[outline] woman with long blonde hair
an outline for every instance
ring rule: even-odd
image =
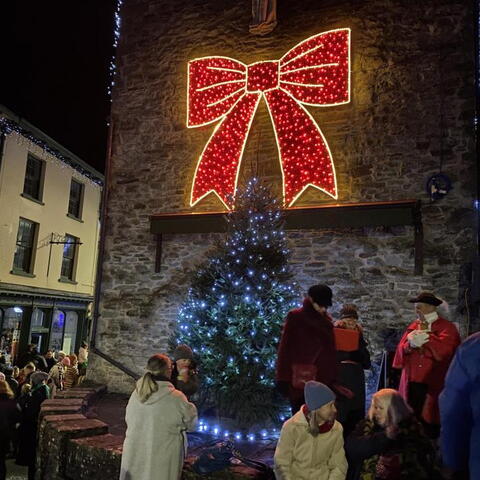
[[[391,389],[382,389],[373,395],[371,404],[367,417],[358,424],[354,431],[347,439],[345,448],[349,465],[348,480],[432,480],[441,478],[436,464],[434,447],[432,442],[425,434],[422,426],[416,418],[411,408],[405,401],[398,391]]]
[[[168,356],[161,354],[156,354],[148,359],[146,373],[136,382],[136,387],[129,400],[126,411],[127,430],[123,450],[121,466],[120,480],[180,480],[187,444],[186,431],[194,428],[197,418],[197,411],[195,405],[189,402],[183,393],[175,389],[170,380],[172,371],[172,363]]]

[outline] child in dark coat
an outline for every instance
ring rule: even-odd
[[[183,392],[189,400],[198,390],[199,382],[196,362],[194,361],[193,352],[187,345],[181,344],[176,347],[173,353],[174,366],[172,372],[171,381],[175,388]]]

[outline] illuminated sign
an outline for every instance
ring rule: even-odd
[[[241,162],[249,131],[261,97],[265,99],[273,126],[279,155],[283,181],[283,198],[285,206],[291,206],[309,185],[314,187],[336,199],[338,195],[334,163],[328,144],[321,130],[304,105],[325,107],[344,104],[350,102],[350,28],[328,31],[308,38],[286,53],[280,60],[264,61],[246,65],[232,58],[216,56],[191,60],[188,65],[188,98],[187,127],[192,128],[206,125],[220,120],[199,157],[192,186],[190,205],[194,205],[210,193],[215,193],[228,209],[232,208],[237,185]]]

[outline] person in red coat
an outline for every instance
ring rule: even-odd
[[[332,291],[327,285],[315,285],[310,288],[301,308],[290,311],[287,316],[285,321],[278,351],[276,370],[276,379],[278,390],[289,398],[292,409],[292,415],[296,413],[305,402],[303,393],[305,383],[311,380],[321,382],[332,388],[335,384],[337,371],[336,352],[333,331],[333,322],[326,310],[332,305]]]
[[[436,308],[443,302],[430,292],[422,292],[416,298],[408,300],[415,304],[417,319],[409,325],[398,345],[393,363],[393,368],[402,369],[399,391],[411,406],[417,416],[424,424],[431,436],[438,436],[440,420],[438,402],[438,398],[443,388],[446,374],[456,349],[460,343],[460,337],[457,329],[454,324],[438,315]]]

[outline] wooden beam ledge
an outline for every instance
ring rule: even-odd
[[[333,228],[357,228],[371,226],[393,226],[410,225],[414,226],[415,270],[415,275],[423,275],[423,229],[421,213],[421,202],[417,200],[402,200],[396,201],[330,204],[312,207],[295,207],[284,210],[286,217],[285,230],[303,230]],[[162,234],[173,234],[218,233],[227,231],[227,223],[224,218],[228,212],[215,212],[158,213],[150,216],[150,232],[157,236],[157,249],[155,267],[156,272],[160,272]]]

